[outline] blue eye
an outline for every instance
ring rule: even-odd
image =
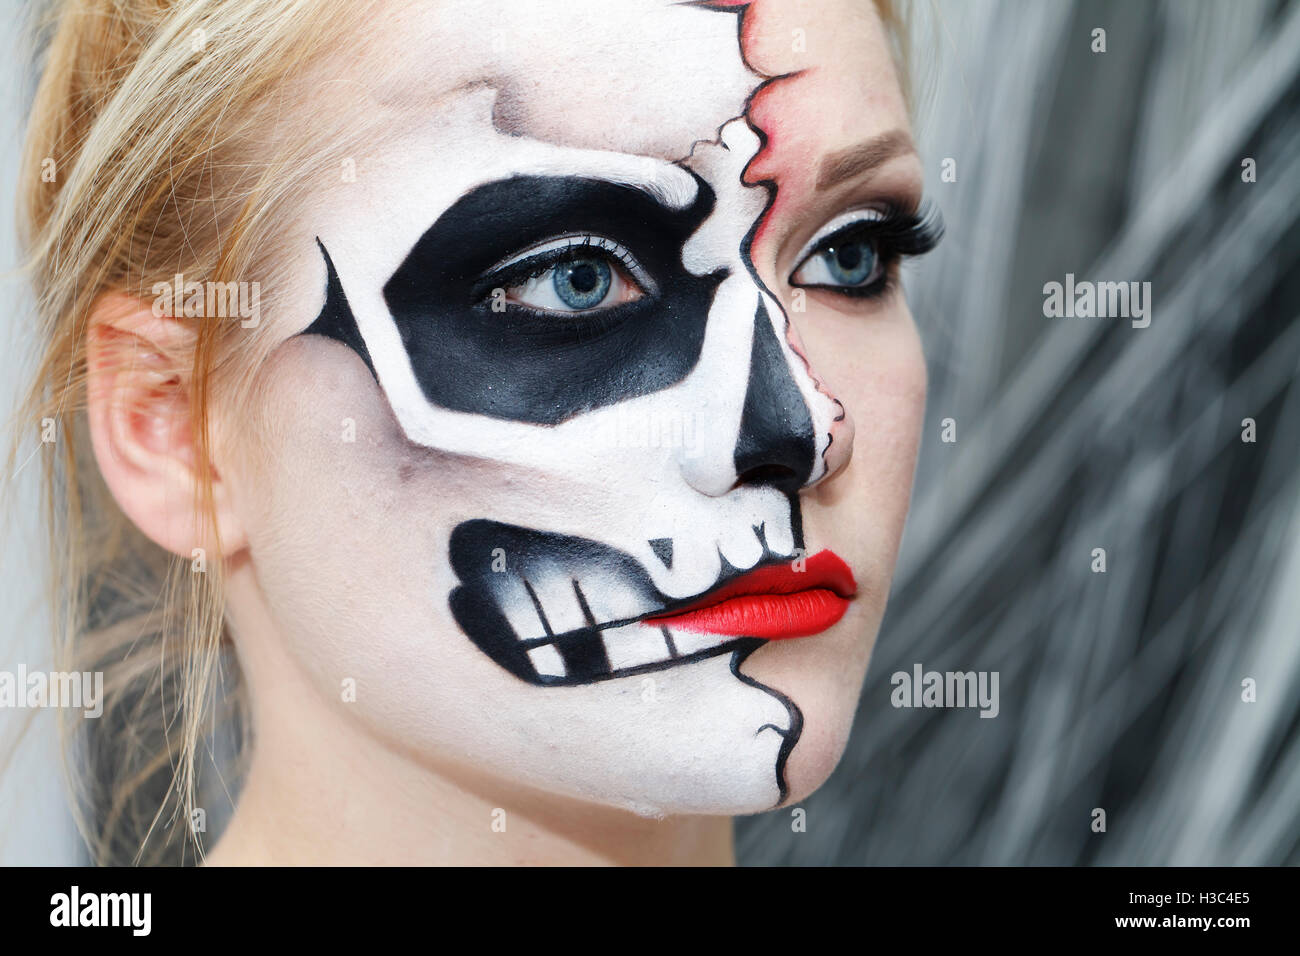
[[[613,241],[594,235],[555,240],[534,248],[497,269],[499,288],[505,292],[507,301],[537,312],[566,314],[602,311],[637,300],[653,291],[654,283],[629,251]]]
[[[943,234],[942,219],[935,207],[888,201],[883,208],[852,210],[834,218],[801,249],[796,258],[798,265],[788,281],[793,287],[821,288],[842,296],[861,299],[877,298],[890,292],[896,277],[895,266],[904,258],[922,255],[934,248]]]
[[[792,275],[791,282],[797,286],[817,286],[837,288],[860,288],[873,283],[882,276],[881,259],[873,242],[869,239],[848,236],[839,239],[834,238],[813,251]]]
[[[553,289],[556,296],[563,304],[574,310],[586,310],[600,306],[613,286],[613,273],[609,263],[601,259],[589,258],[575,258],[566,262],[559,263],[551,268]]]
[[[876,255],[874,247],[868,242],[860,240],[837,244],[824,250],[821,254],[827,265],[830,275],[840,284],[850,286],[861,285],[870,279],[875,271]]]

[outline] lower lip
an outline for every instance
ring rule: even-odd
[[[811,636],[824,631],[839,621],[847,609],[849,600],[826,588],[814,588],[785,594],[752,594],[733,597],[716,604],[686,612],[652,619],[652,623],[688,631],[754,637],[774,640]]]

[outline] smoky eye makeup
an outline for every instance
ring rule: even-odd
[[[923,255],[933,249],[942,238],[943,226],[937,207],[927,204],[911,209],[898,204],[886,204],[842,212],[828,222],[801,248],[789,280],[792,287],[822,289],[851,298],[876,298],[888,293],[897,275],[897,267],[902,259]]]

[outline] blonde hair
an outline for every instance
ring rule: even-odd
[[[223,725],[245,731],[243,695],[236,683],[218,690],[225,638],[220,546],[215,540],[209,401],[241,393],[267,352],[260,336],[235,322],[193,320],[193,351],[173,357],[175,380],[189,393],[198,475],[195,516],[216,542],[203,574],[146,539],[121,512],[95,467],[86,422],[87,324],[94,305],[108,291],[146,299],[152,286],[182,273],[188,281],[229,282],[264,273],[278,254],[273,226],[309,178],[347,151],[341,142],[334,153],[268,146],[289,81],[338,35],[334,28],[365,16],[357,4],[288,0],[63,0],[38,27],[43,65],[26,139],[20,219],[35,294],[40,354],[20,422],[57,421],[61,432],[53,450],[43,451],[45,518],[48,524],[57,668],[104,672],[104,714],[95,720],[59,717],[76,820],[96,864],[184,862],[202,858],[202,838],[192,825],[203,745]],[[886,27],[897,43],[900,25],[894,2],[876,0]]]
[[[118,508],[94,465],[86,425],[87,322],[96,301],[109,290],[147,299],[153,284],[182,273],[186,280],[228,282],[265,272],[275,254],[273,226],[309,170],[328,160],[284,151],[264,156],[286,81],[327,43],[330,12],[312,0],[66,0],[41,24],[43,65],[26,139],[19,222],[34,288],[41,355],[19,421],[57,421],[59,438],[44,459],[43,498],[50,535],[51,599],[55,614],[56,668],[104,671],[104,712],[98,720],[66,719],[61,726],[78,824],[96,863],[182,862],[202,852],[200,836],[190,824],[195,805],[198,748],[215,716],[239,718],[240,693],[226,696],[234,710],[218,714],[213,691],[224,633],[220,548],[214,528],[208,399],[219,391],[234,395],[258,367],[258,333],[235,322],[179,319],[194,326],[193,351],[173,358],[175,379],[189,392],[199,489],[194,510],[215,546],[202,573],[145,539]],[[358,12],[337,3],[334,15]]]

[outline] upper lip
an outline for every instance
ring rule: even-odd
[[[830,590],[842,598],[849,599],[856,595],[856,582],[849,566],[831,550],[823,550],[807,558],[760,566],[724,582],[686,604],[664,609],[647,618],[652,621],[657,618],[674,616],[716,605],[733,598],[749,595],[783,595],[818,589]]]

